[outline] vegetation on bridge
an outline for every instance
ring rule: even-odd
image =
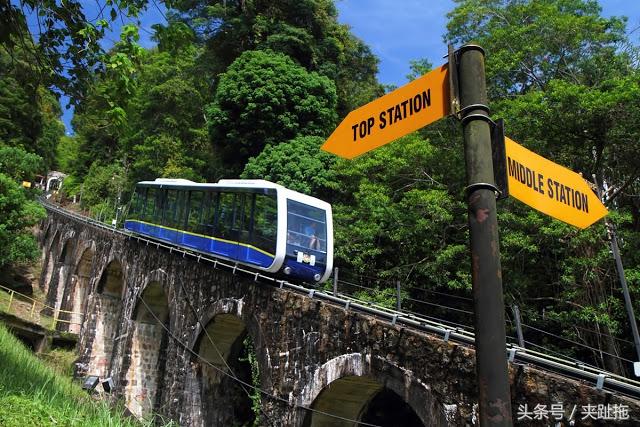
[[[51,51],[45,43],[34,45],[24,25],[15,24],[0,45],[0,147],[17,147],[40,156],[47,167],[58,167],[71,175],[65,183],[67,197],[82,195],[82,208],[113,218],[116,203],[125,204],[134,181],[162,176],[207,181],[233,177],[267,178],[326,199],[334,204],[337,260],[345,280],[374,283],[383,299],[398,279],[403,283],[404,307],[426,312],[410,300],[423,299],[464,310],[436,313],[459,323],[472,324],[467,300],[444,295],[467,296],[471,285],[468,250],[467,217],[463,196],[465,180],[459,124],[447,119],[352,161],[340,161],[317,150],[320,143],[349,111],[379,96],[385,90],[376,80],[377,60],[368,47],[339,22],[333,0],[219,1],[184,0],[168,2],[168,23],[155,26],[156,47],[144,50],[138,43],[138,28],[125,25],[120,40],[106,51],[92,41],[110,22],[108,7],[104,19],[95,24],[76,14],[57,16],[49,2],[43,4],[44,15],[69,21],[65,36],[76,35],[77,49]],[[640,151],[640,75],[637,46],[631,41],[625,18],[604,18],[596,1],[589,0],[455,0],[444,39],[458,46],[473,39],[487,49],[487,74],[493,117],[505,118],[509,135],[536,152],[619,191],[609,206],[623,245],[624,264],[636,309],[640,313]],[[606,353],[634,359],[623,302],[603,223],[581,232],[536,212],[511,199],[498,204],[505,301],[520,306],[526,324],[587,345],[595,350],[551,344],[534,329],[525,330],[525,338],[618,372],[630,369]],[[17,200],[0,219],[0,263],[26,258],[5,256],[5,234],[24,236],[25,227],[40,216],[29,204],[16,183],[25,177],[0,175],[0,200]],[[58,107],[51,89],[68,91],[76,105],[74,136],[61,137]],[[411,79],[430,68],[425,60],[415,60]],[[8,227],[5,218],[31,218],[19,229]],[[125,10],[136,12],[145,1],[119,1]],[[74,64],[68,75],[59,65],[62,58]],[[33,55],[43,60],[27,67],[24,58]],[[13,8],[14,17],[24,12]]]

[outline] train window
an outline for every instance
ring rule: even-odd
[[[249,232],[251,209],[251,203],[252,195],[250,194],[241,193],[235,195],[235,200],[234,223],[233,229],[240,232],[240,240],[244,242],[249,241]]]
[[[176,205],[173,223],[173,227],[179,229],[184,229],[185,224],[186,220],[186,209],[187,205],[188,191],[184,190],[178,190],[177,195]]]
[[[129,207],[129,212],[128,216],[133,219],[139,219],[140,205],[142,200],[144,196],[142,193],[144,189],[140,187],[136,187],[131,199]]]
[[[163,213],[162,224],[171,227],[172,225],[175,212],[177,197],[177,190],[166,190],[166,193],[163,208]]]
[[[212,236],[214,235],[216,221],[217,209],[219,202],[219,193],[212,191],[208,193],[208,198],[207,196],[208,203],[207,208],[203,216],[203,221],[205,224],[205,234]]]
[[[166,209],[166,198],[167,190],[157,189],[156,191],[155,204],[155,208],[153,216],[155,222],[159,224],[163,222],[162,221],[164,216],[164,212]]]
[[[257,247],[275,255],[276,247],[277,225],[277,200],[275,195],[256,194],[254,207],[253,224],[252,244]]]
[[[146,187],[137,187],[134,196],[134,200],[132,204],[133,215],[135,219],[141,219],[144,212],[147,189]]]
[[[197,233],[201,233],[200,227],[201,223],[201,215],[203,200],[204,193],[201,191],[191,191],[189,198],[189,213],[187,223],[187,231]]]
[[[291,200],[287,200],[287,242],[289,245],[316,250],[322,252],[326,252],[326,213],[324,210]]]
[[[157,192],[157,188],[147,188],[146,200],[142,217],[144,221],[152,222],[154,214],[156,204]]]
[[[219,237],[225,239],[234,239],[236,236],[232,232],[232,228],[234,220],[234,207],[236,194],[220,192],[218,196],[218,204],[216,214],[216,221],[214,233],[214,237]]]

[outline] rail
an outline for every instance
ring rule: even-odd
[[[283,288],[341,306],[347,310],[368,314],[391,324],[426,332],[440,337],[445,341],[450,341],[471,346],[475,346],[475,336],[471,328],[453,327],[447,320],[428,318],[413,313],[391,309],[357,299],[352,296],[313,288],[291,283],[253,270],[246,266],[194,252],[181,247],[146,238],[61,208],[43,199],[42,204],[49,210],[84,223],[124,237],[146,243],[146,245],[167,250],[171,253],[181,254],[183,258],[189,257],[197,261],[209,263],[215,268],[227,269],[234,274],[243,274],[257,282],[269,283],[279,288]],[[585,363],[540,352],[508,343],[505,350],[508,361],[513,364],[528,364],[572,378],[587,382],[599,389],[614,391],[640,400],[640,381],[615,374]]]
[[[58,324],[61,323],[81,325],[84,317],[83,313],[57,309],[48,305],[29,296],[25,295],[5,286],[0,284],[0,289],[8,294],[8,300],[5,307],[3,308],[5,312],[15,315],[25,320],[29,320],[34,321],[38,324],[48,329],[55,330]],[[80,320],[66,320],[59,317],[62,313],[79,316]],[[53,312],[53,316],[42,315],[41,312],[44,309],[49,309]],[[23,306],[26,310],[18,310],[18,306]],[[49,320],[48,322],[42,322],[43,317]],[[29,301],[25,305],[24,301]],[[35,309],[40,306],[39,310]],[[27,311],[28,315],[24,316]],[[13,312],[10,310],[14,308]]]

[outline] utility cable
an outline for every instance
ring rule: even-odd
[[[591,350],[595,352],[601,353],[630,363],[635,363],[630,360],[620,356],[609,353],[603,350],[594,348],[585,344],[580,343],[560,336],[525,324],[523,322],[522,326],[539,332],[571,343]]]
[[[473,312],[466,310],[451,307],[445,306],[438,304],[424,301],[418,300],[411,298],[407,298],[406,301],[409,301],[432,306],[438,307],[449,310],[459,312],[470,315],[473,315]]]
[[[428,289],[421,288],[410,286],[409,286],[404,289],[406,289],[420,291],[426,292],[447,297],[459,299],[466,301],[473,302],[472,298],[441,292]]]

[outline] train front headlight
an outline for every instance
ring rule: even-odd
[[[286,275],[290,275],[292,270],[291,271],[291,267],[288,266],[284,268],[283,271]]]
[[[319,282],[321,278],[321,275],[317,273],[314,276],[314,280],[317,282]]]

